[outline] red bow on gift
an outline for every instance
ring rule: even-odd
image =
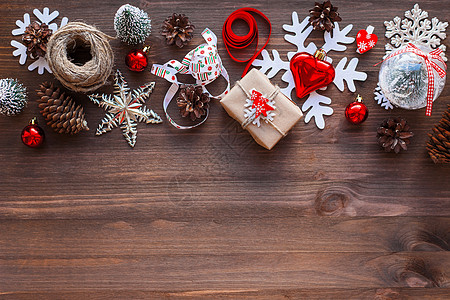
[[[393,57],[406,52],[410,52],[424,58],[426,64],[428,77],[427,103],[426,110],[426,116],[431,116],[432,107],[433,103],[434,87],[434,80],[433,69],[437,71],[437,72],[441,78],[445,77],[446,73],[446,65],[443,59],[440,55],[443,51],[439,48],[434,50],[427,54],[418,48],[412,43],[408,43],[405,48],[390,55],[383,61],[385,61]],[[433,60],[437,60],[443,63],[445,70],[436,64]]]

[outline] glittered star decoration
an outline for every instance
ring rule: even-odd
[[[263,97],[261,93],[255,90],[252,90],[251,99],[251,101],[253,101],[252,109],[256,109],[255,112],[255,119],[259,117],[262,113],[264,115],[263,116],[267,117],[267,112],[275,109],[271,106],[268,103],[268,99]]]
[[[117,70],[115,76],[114,95],[94,94],[88,96],[93,102],[106,110],[106,114],[99,125],[95,135],[100,135],[109,131],[115,127],[120,126],[126,139],[131,147],[135,146],[137,134],[137,122],[144,122],[148,124],[162,123],[162,119],[153,111],[144,106],[146,100],[152,92],[155,85],[154,82],[148,83],[130,92],[127,83],[119,70]]]

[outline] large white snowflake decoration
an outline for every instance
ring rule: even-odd
[[[429,13],[419,8],[419,4],[415,4],[412,10],[405,12],[405,19],[401,20],[397,15],[392,21],[385,21],[384,24],[386,28],[385,36],[391,39],[390,43],[385,45],[386,52],[386,56],[393,50],[395,50],[411,42],[412,43],[426,46],[432,49],[440,48],[443,52],[441,55],[446,62],[447,60],[445,54],[446,46],[441,44],[441,40],[445,39],[446,35],[445,31],[448,26],[448,22],[441,22],[434,16],[431,21],[427,19]]]
[[[59,15],[59,12],[57,11],[50,12],[49,8],[45,7],[42,12],[37,9],[34,9],[33,12],[37,19],[40,24],[44,23],[48,25],[50,29],[54,32],[59,28],[67,24],[68,22],[68,17],[63,17],[61,21],[60,26],[53,22]],[[22,66],[25,64],[28,56],[27,51],[27,47],[23,44],[15,40],[11,40],[11,45],[17,49],[13,51],[13,56],[19,56],[19,62]],[[32,71],[37,68],[38,70],[38,74],[43,74],[46,69],[50,73],[52,73],[45,58],[44,57],[40,57],[28,66],[28,70]],[[16,36],[24,34],[27,26],[31,24],[30,20],[30,16],[28,13],[24,13],[23,20],[17,20],[15,24],[19,27],[13,30],[12,31],[12,35]]]
[[[333,114],[333,110],[330,106],[320,105],[320,103],[331,105],[331,99],[325,96],[321,95],[314,91],[309,96],[302,106],[302,110],[305,111],[312,109],[305,115],[305,123],[308,123],[313,116],[315,118],[315,122],[318,128],[323,129],[325,126],[325,121],[324,117],[325,115],[329,116]]]
[[[446,39],[446,29],[448,26],[448,22],[441,22],[434,16],[431,21],[427,19],[428,15],[428,12],[421,10],[418,4],[415,4],[412,10],[405,12],[405,19],[402,20],[401,18],[397,16],[391,21],[385,21],[384,24],[386,28],[385,36],[391,39],[390,43],[385,44],[386,53],[384,57],[385,58],[393,51],[411,42],[412,43],[425,46],[434,49],[440,48],[443,52],[441,54],[445,62],[447,59],[445,55],[446,46],[441,44],[441,40]],[[386,109],[393,108],[392,104],[387,105],[385,101],[389,102],[384,96],[379,86],[374,91],[374,99],[379,104]]]
[[[282,29],[293,34],[286,34],[284,37],[287,42],[297,46],[297,51],[287,53],[288,61],[283,61],[280,56],[277,50],[272,50],[273,60],[267,50],[261,51],[262,59],[257,59],[253,62],[253,66],[260,67],[260,71],[267,74],[268,78],[272,78],[280,71],[285,71],[281,78],[288,85],[280,90],[290,98],[295,86],[294,79],[290,67],[290,59],[298,52],[307,52],[312,54],[319,48],[312,42],[305,46],[306,41],[313,29],[309,22],[309,17],[306,17],[300,24],[297,12],[292,12],[292,25],[284,24]],[[340,91],[344,91],[345,87],[344,82],[345,81],[349,90],[355,93],[356,89],[354,80],[363,81],[367,79],[367,74],[356,70],[358,62],[358,58],[352,58],[346,68],[347,60],[344,56],[335,68],[336,74],[333,82]],[[331,104],[331,99],[316,93],[311,93],[308,99],[302,107],[302,109],[306,114],[304,119],[307,124],[314,116],[316,126],[321,129],[325,128],[324,115],[330,115],[334,112],[331,107],[320,104]],[[348,47],[344,44],[349,44],[353,43],[355,39],[346,35],[354,28],[351,24],[340,30],[339,24],[335,22],[335,27],[331,33],[327,32],[324,33],[324,42],[322,49],[328,53],[331,51],[345,51]],[[327,61],[332,62],[331,58],[327,56]]]
[[[114,91],[114,95],[98,94],[87,95],[91,101],[103,108],[107,111],[105,116],[102,120],[96,132],[96,136],[110,131],[114,128],[120,126],[127,141],[132,148],[135,145],[137,136],[137,122],[144,122],[147,124],[153,124],[162,123],[162,118],[152,110],[150,110],[144,105],[146,100],[152,92],[155,85],[153,82],[146,84],[130,92],[130,88],[119,70],[117,70],[115,76]]]

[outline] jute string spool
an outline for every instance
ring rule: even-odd
[[[47,45],[46,57],[50,68],[57,79],[66,87],[76,92],[90,92],[95,90],[105,84],[112,70],[114,62],[114,56],[109,41],[112,37],[105,34],[94,27],[81,22],[70,22],[55,32],[51,37]],[[75,65],[68,56],[68,49],[74,49],[78,46],[83,46],[90,49],[91,59],[82,65]]]

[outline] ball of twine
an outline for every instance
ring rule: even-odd
[[[93,91],[105,84],[112,70],[114,62],[114,56],[110,45],[109,40],[114,38],[105,34],[94,27],[81,22],[70,22],[55,32],[51,37],[47,45],[46,57],[50,68],[57,79],[66,87],[76,92],[88,92]],[[82,65],[77,65],[72,62],[68,56],[68,49],[74,49],[81,45],[90,49],[91,59]]]

